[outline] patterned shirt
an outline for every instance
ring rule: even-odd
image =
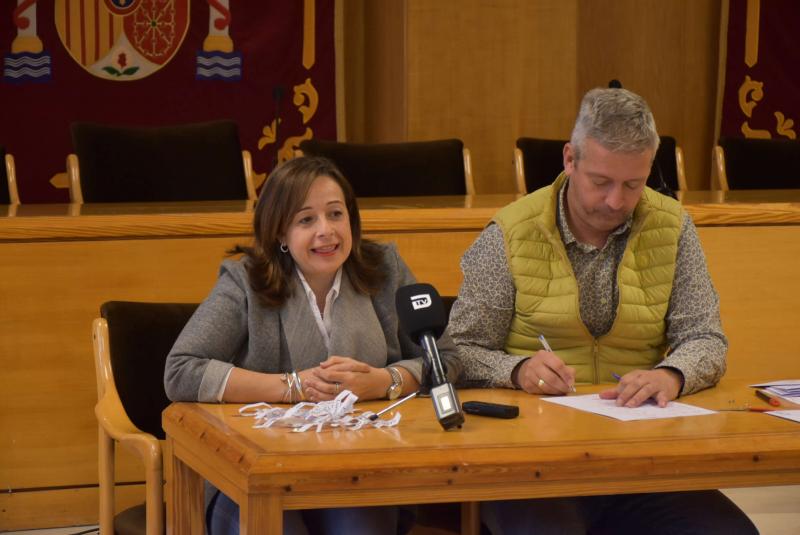
[[[464,280],[450,316],[449,331],[460,350],[464,368],[464,384],[474,386],[515,388],[510,379],[515,366],[528,357],[505,353],[504,348],[514,312],[516,288],[509,267],[503,235],[499,226],[492,223],[486,228],[462,257],[461,264]],[[682,372],[684,383],[681,393],[685,395],[715,385],[725,372],[727,340],[722,331],[719,312],[719,299],[711,281],[695,226],[687,214],[684,219],[679,239],[674,278],[666,318],[666,339],[670,350],[658,367],[670,367]],[[630,234],[632,218],[613,231],[602,248],[579,242],[569,229],[565,214],[564,197],[568,180],[559,192],[556,223],[578,283],[581,319],[593,337],[599,337],[608,332],[614,323],[619,296],[617,273]]]

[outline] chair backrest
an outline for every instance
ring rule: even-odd
[[[11,204],[9,186],[7,172],[7,168],[5,164],[5,159],[6,153],[4,147],[0,145],[0,205]]]
[[[721,137],[715,151],[716,167],[721,189],[791,189],[800,187],[800,141],[787,139],[756,139]]]
[[[650,175],[647,182],[649,186],[657,190],[664,189],[661,183],[663,181],[672,193],[686,189],[683,165],[682,150],[677,145],[675,138],[670,136],[660,136],[660,142],[659,147],[656,153]]]
[[[515,165],[518,193],[527,193],[548,185],[563,171],[563,147],[570,140],[557,140],[522,137],[517,139],[515,153]],[[667,136],[661,136],[661,142],[655,156],[651,171],[646,185],[663,193],[671,194],[662,186],[662,179],[672,193],[686,188],[683,176],[682,153],[677,146],[674,138]]]
[[[17,186],[17,180],[14,159],[12,155],[6,152],[4,147],[0,146],[0,204],[18,205],[20,202]]]
[[[441,296],[443,303],[446,315],[449,318],[450,313],[453,305],[457,298],[457,296]]]
[[[167,356],[178,336],[198,305],[186,304],[109,301],[100,306],[101,316],[106,319],[108,325],[110,357],[114,380],[120,400],[131,422],[141,430],[164,440],[165,435],[161,425],[161,413],[170,403],[163,386],[165,362]]]
[[[559,140],[521,137],[516,140],[515,161],[515,166],[517,181],[517,188],[519,193],[528,193],[545,186],[550,185],[563,170],[563,149],[568,140]]]
[[[386,144],[356,144],[312,139],[301,142],[299,147],[303,154],[326,157],[333,161],[352,185],[357,197],[453,195],[462,195],[474,192],[469,161],[469,152],[458,139]]]
[[[73,193],[73,202],[156,202],[249,199],[244,163],[236,123],[229,121],[212,122],[160,127],[125,127],[76,122],[71,125],[73,145],[77,158],[78,178],[70,180],[80,187],[80,198]]]

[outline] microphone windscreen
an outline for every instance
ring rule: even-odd
[[[420,283],[400,287],[396,293],[396,307],[401,327],[412,340],[417,342],[422,334],[426,332],[432,332],[437,339],[441,336],[447,326],[447,318],[442,300],[435,288],[431,284]]]

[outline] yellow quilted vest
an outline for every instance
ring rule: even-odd
[[[612,371],[621,375],[635,369],[649,369],[662,360],[666,350],[665,319],[673,282],[678,244],[684,213],[679,202],[647,188],[634,212],[632,228],[617,274],[619,300],[614,323],[608,333],[595,339],[580,318],[578,285],[556,224],[557,194],[567,177],[562,173],[552,185],[538,190],[499,210],[494,219],[503,231],[510,269],[516,288],[515,311],[504,349],[511,354],[531,354],[542,348],[537,336],[543,333],[559,357],[576,370],[576,381],[584,383],[613,382]]]

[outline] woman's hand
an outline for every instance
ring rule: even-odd
[[[317,367],[310,370],[308,374],[302,377],[305,394],[308,399],[315,402],[334,399],[341,391],[346,389],[352,392],[361,400],[379,399],[384,397],[391,383],[391,377],[386,369],[373,367],[349,357],[337,356],[331,356]]]

